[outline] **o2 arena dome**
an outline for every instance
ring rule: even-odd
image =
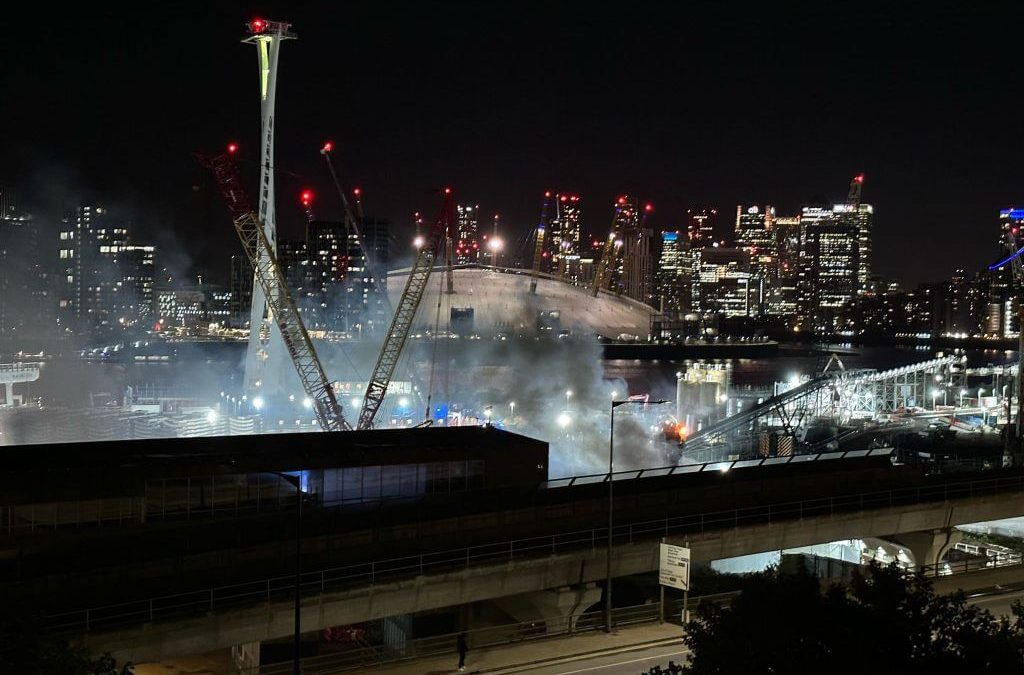
[[[648,336],[653,308],[635,300],[603,291],[593,298],[589,286],[575,286],[547,275],[537,277],[536,294],[530,293],[531,275],[529,270],[468,265],[453,267],[453,292],[449,294],[445,267],[434,267],[413,327],[414,334],[432,332],[435,325],[460,337],[485,337],[597,335],[611,340],[626,336],[642,338]],[[393,305],[397,302],[408,280],[409,268],[389,272],[388,293]]]

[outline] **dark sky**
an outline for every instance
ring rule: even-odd
[[[865,201],[875,205],[877,272],[908,282],[940,279],[957,267],[979,269],[994,256],[999,208],[1024,202],[1018,10],[976,8],[973,3],[818,3],[811,7],[763,2],[758,10],[741,3],[305,3],[167,2],[126,4],[82,3],[71,9],[37,2],[38,10],[4,8],[8,29],[0,46],[0,180],[16,183],[27,206],[48,214],[86,195],[131,214],[141,238],[184,253],[167,261],[223,280],[236,245],[227,215],[190,153],[236,140],[255,158],[259,119],[255,50],[239,43],[245,21],[256,15],[291,21],[300,39],[285,46],[281,64],[277,116],[278,213],[281,238],[301,237],[303,217],[294,197],[301,186],[317,188],[320,217],[338,216],[318,150],[324,137],[335,140],[342,175],[365,188],[367,211],[411,229],[411,212],[437,208],[429,190],[450,182],[461,199],[501,214],[516,238],[535,222],[544,188],[580,192],[586,230],[605,231],[615,195],[626,191],[656,204],[655,227],[678,226],[687,206],[717,205],[728,223],[737,203],[772,203],[785,214],[818,197],[841,202],[853,173],[866,172]]]

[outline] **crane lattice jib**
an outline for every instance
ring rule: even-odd
[[[213,158],[201,158],[212,170],[231,213],[233,222],[245,253],[263,290],[274,321],[277,325],[303,387],[311,402],[318,423],[324,431],[351,430],[317,356],[274,253],[269,245],[261,223],[252,209],[233,160],[230,156],[221,155]]]
[[[394,315],[367,387],[357,425],[358,430],[371,429],[376,415],[383,402],[398,362],[425,292],[438,250],[443,245],[451,220],[452,197],[450,189],[445,189],[442,209],[425,244],[419,251],[411,269],[404,289],[395,309]]]

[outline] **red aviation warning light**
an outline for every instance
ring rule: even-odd
[[[353,195],[357,198],[361,197],[361,188],[357,187],[353,189]]]
[[[568,198],[566,195],[561,195],[560,197],[560,201],[564,203],[565,202],[569,199]]]
[[[546,191],[544,194],[545,198],[550,198],[552,195],[553,194],[549,191]]]
[[[863,183],[864,181],[864,173],[860,174],[855,177],[855,181],[858,183]]]
[[[234,142],[230,142],[227,146],[227,152],[230,154],[235,154],[238,150],[239,146],[235,143]]]
[[[333,151],[333,142],[329,140],[325,141],[321,149],[321,153],[324,154],[329,153]]]
[[[653,204],[649,203],[647,203],[644,208],[645,212],[648,213],[652,212],[654,209]]]
[[[446,195],[450,195],[452,191],[453,190],[449,187],[445,187],[442,192]]]
[[[267,27],[267,22],[264,20],[259,18],[255,18],[249,23],[250,30],[254,33],[261,33],[265,31]]]
[[[314,194],[312,190],[306,189],[301,191],[300,196],[300,200],[303,206],[309,207],[314,199]]]
[[[626,202],[626,197],[624,196],[620,196],[616,202],[620,205],[624,205]]]

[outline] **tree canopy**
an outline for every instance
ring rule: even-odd
[[[849,586],[824,586],[810,574],[783,575],[774,570],[751,576],[740,595],[728,606],[700,605],[684,639],[692,654],[686,673],[692,675],[773,673],[898,673],[906,675],[945,673],[1019,673],[1024,671],[1024,626],[1019,605],[1015,605],[1015,618],[1009,621],[995,618],[987,611],[968,604],[962,594],[938,595],[924,576],[910,576],[895,567],[872,566],[855,574]]]

